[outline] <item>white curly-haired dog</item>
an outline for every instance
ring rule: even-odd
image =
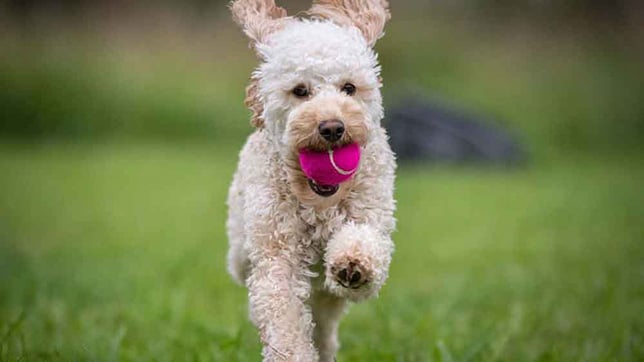
[[[348,301],[360,301],[376,295],[386,280],[394,247],[390,235],[395,227],[394,175],[395,161],[385,130],[380,123],[383,117],[380,70],[373,47],[390,16],[387,0],[316,0],[307,14],[309,19],[290,17],[272,0],[235,0],[230,5],[235,21],[240,24],[262,62],[252,75],[245,102],[253,112],[252,123],[256,128],[241,151],[238,168],[229,191],[229,216],[227,224],[230,247],[228,255],[228,270],[235,280],[248,288],[250,316],[259,331],[265,361],[333,361],[338,348],[338,324]],[[360,144],[361,155],[359,168],[352,178],[337,185],[319,185],[305,176],[297,156],[302,149],[321,151],[353,143]]]

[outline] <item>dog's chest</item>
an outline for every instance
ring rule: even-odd
[[[321,211],[306,207],[302,207],[299,211],[300,221],[305,231],[307,241],[311,243],[311,246],[322,252],[326,246],[327,241],[332,237],[334,233],[342,227],[346,223],[348,214],[345,208],[341,206],[334,206]]]

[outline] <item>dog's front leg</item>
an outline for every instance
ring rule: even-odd
[[[328,242],[325,257],[326,268],[325,273],[325,286],[332,294],[354,301],[360,301],[376,295],[387,279],[389,266],[394,247],[393,243],[389,235],[368,224],[357,224],[350,222],[343,226]]]
[[[263,346],[262,353],[265,361],[317,361],[318,357],[312,342],[312,319],[311,312],[304,302],[310,294],[310,283],[307,276],[306,267],[301,261],[296,252],[285,247],[280,248],[277,242],[270,247],[253,254],[252,269],[246,284],[249,290],[249,302],[251,318],[259,330]]]

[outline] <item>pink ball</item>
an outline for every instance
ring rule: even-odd
[[[320,185],[337,185],[351,178],[357,170],[359,165],[361,153],[360,147],[357,143],[353,143],[327,151],[319,152],[304,149],[300,151],[299,158],[301,167],[305,175]]]

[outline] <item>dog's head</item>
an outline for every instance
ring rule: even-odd
[[[386,0],[316,0],[308,13],[310,19],[289,17],[285,10],[275,5],[274,0],[236,0],[231,3],[231,9],[235,20],[243,29],[260,59],[261,63],[252,76],[247,92],[246,104],[253,111],[252,124],[268,132],[286,163],[292,190],[302,202],[315,205],[329,205],[337,202],[350,188],[350,183],[340,185],[333,194],[321,193],[307,179],[299,167],[298,154],[301,149],[321,151],[351,143],[366,144],[371,130],[378,125],[383,116],[378,61],[372,47],[382,35],[385,23],[390,17]]]

